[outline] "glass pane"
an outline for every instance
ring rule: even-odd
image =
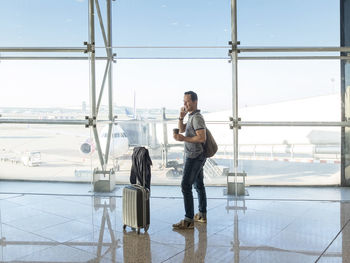
[[[269,0],[264,1],[258,0],[238,0],[238,40],[240,40],[242,46],[339,46],[340,39],[339,6],[339,1],[327,0],[323,1],[313,0],[306,1],[298,0],[289,1]]]
[[[247,174],[247,183],[250,185],[335,185],[340,183],[340,128],[310,127],[243,127],[239,136],[239,171],[245,171]]]
[[[49,46],[56,47],[65,46],[69,47],[76,46],[83,46],[83,42],[88,40],[88,1],[80,0],[63,0],[57,1],[35,0],[28,1],[22,0],[12,0],[10,1],[2,1],[1,5],[2,13],[0,17],[0,30],[5,37],[0,37],[0,46],[7,47],[42,47]]]
[[[243,121],[340,121],[340,65],[339,61],[327,61],[323,60],[309,61],[240,61],[238,77],[239,85],[239,115]]]
[[[36,109],[35,112],[40,112],[40,116],[52,117],[61,115],[63,111],[66,115],[70,114],[84,116],[87,114],[89,98],[89,68],[88,61],[2,61],[0,72],[0,84],[2,91],[0,98],[0,109],[10,108],[17,113],[21,114],[32,108]]]
[[[130,171],[132,164],[132,156],[133,148],[139,146],[145,146],[149,151],[152,162],[152,174],[151,183],[157,185],[180,185],[183,173],[184,157],[184,146],[182,142],[178,142],[173,139],[173,128],[177,127],[177,121],[162,122],[159,118],[157,120],[151,119],[140,121],[120,121],[117,130],[127,136],[127,138],[114,136],[114,154],[112,149],[110,157],[110,168],[114,163],[114,167],[117,171],[116,179],[118,184],[125,184],[129,183]],[[212,159],[208,159],[204,168],[204,176],[206,185],[226,185],[226,175],[229,170],[229,165],[222,160],[230,160],[232,152],[232,136],[231,136],[222,141],[221,137],[226,131],[230,132],[228,125],[218,124],[211,122],[207,114],[203,114],[204,118],[208,117],[207,126],[213,135],[219,145],[218,153]],[[129,150],[125,145],[129,142]],[[224,164],[219,166],[219,162]]]
[[[231,64],[221,60],[143,60],[120,60],[115,68],[115,100],[118,106],[130,107],[133,108],[134,102],[142,117],[151,109],[155,109],[159,112],[164,107],[168,110],[175,110],[176,115],[183,103],[183,92],[190,90],[198,91],[199,100],[198,105],[202,112],[209,112],[223,110],[231,108]]]
[[[130,60],[125,59],[118,62],[114,69],[114,99],[116,103],[115,112],[118,116],[119,135],[114,136],[116,145],[120,145],[127,141],[130,147],[114,157],[109,156],[118,160],[118,165],[116,166],[116,160],[109,160],[110,165],[114,164],[115,169],[119,171],[116,177],[117,183],[129,183],[132,149],[136,146],[145,146],[149,149],[153,163],[152,170],[152,183],[159,184],[179,184],[181,179],[183,166],[183,143],[175,141],[173,137],[173,128],[177,127],[177,119],[179,115],[179,110],[183,105],[183,96],[185,91],[194,90],[199,95],[198,106],[215,138],[220,141],[223,155],[226,147],[232,146],[232,135],[222,142],[220,137],[223,129],[230,132],[228,123],[222,124],[215,122],[218,117],[215,112],[226,109],[230,109],[231,95],[230,77],[231,65],[226,61],[214,60]],[[224,184],[226,177],[222,174],[228,170],[223,167],[212,168],[206,173],[212,177],[218,176],[218,178],[208,178],[208,184]],[[103,72],[105,66],[104,62],[97,62],[97,72]],[[214,158],[212,166],[217,166]],[[128,140],[123,137],[124,133]],[[228,122],[228,117],[224,119]]]
[[[181,0],[176,2],[167,0],[146,1],[134,0],[122,0],[114,3],[113,6],[114,45],[122,46],[153,45],[181,46],[188,45],[197,45],[201,46],[210,45],[227,45],[230,38],[230,3],[227,1],[202,1],[198,0],[192,1],[187,1]]]
[[[1,140],[0,159],[0,179],[13,180],[40,181],[77,182],[91,182],[92,178],[91,167],[91,155],[95,154],[94,147],[94,143],[90,136],[90,130],[82,125],[60,125],[38,124],[1,124],[0,135]],[[58,193],[74,193],[67,189],[54,189],[56,188],[43,189],[37,184],[33,184],[33,188],[27,189],[26,192],[49,193],[52,191],[58,191]],[[89,185],[85,185],[86,187],[85,194],[90,190]]]

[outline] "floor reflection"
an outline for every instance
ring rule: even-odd
[[[76,257],[79,258],[78,262],[117,262],[116,257],[116,250],[121,247],[120,240],[117,240],[112,225],[110,214],[114,212],[116,208],[116,197],[110,197],[105,198],[99,197],[93,197],[93,210],[91,214],[92,224],[90,225],[92,229],[91,231],[92,235],[84,236],[83,240],[87,239],[90,241],[78,241],[74,240],[63,242],[51,240],[50,236],[46,237],[41,236],[36,233],[29,233],[17,228],[15,223],[2,221],[3,216],[8,214],[11,208],[7,209],[3,208],[0,209],[0,227],[1,237],[0,241],[1,251],[1,262],[11,261],[15,258],[26,255],[19,261],[24,262],[55,262],[61,262],[60,258],[71,257],[71,259]],[[95,241],[94,234],[97,228],[99,226],[98,235],[98,240]],[[98,218],[101,215],[98,226],[94,223],[94,219]],[[70,229],[67,224],[67,233],[62,233],[68,236]],[[87,250],[89,253],[82,252]],[[38,210],[37,213],[43,213]],[[84,251],[80,251],[76,247]],[[68,206],[66,209],[70,209]]]
[[[124,262],[143,262],[145,263],[152,262],[151,249],[150,238],[148,233],[143,233],[137,234],[135,233],[137,232],[134,231],[130,232],[124,232],[123,235],[123,254]]]
[[[208,199],[208,224],[196,223],[193,230],[173,230],[171,226],[174,220],[183,216],[183,200],[179,198],[170,199],[156,198],[151,199],[151,224],[148,232],[139,234],[135,231],[123,232],[121,197],[32,195],[0,195],[0,262],[154,262],[170,263],[185,262],[229,262],[240,263],[273,262],[350,262],[350,202],[346,200],[335,201],[285,200],[266,199],[254,200],[250,197],[236,199],[232,198]]]
[[[239,220],[238,211],[242,211],[244,214],[247,209],[244,197],[238,198],[233,198],[227,197],[227,202],[226,209],[228,213],[231,210],[235,211],[234,212],[234,226],[233,224],[234,229],[233,233],[234,233],[233,241],[231,241],[232,248],[231,249],[234,253],[234,263],[239,263],[240,261],[240,253],[241,247],[240,249],[239,232]],[[230,204],[230,200],[234,204],[232,205]]]
[[[193,230],[179,230],[173,229],[173,233],[174,232],[184,237],[185,243],[183,248],[184,250],[184,255],[182,261],[182,262],[186,263],[193,262],[205,262],[205,259],[207,251],[207,224],[200,223],[196,223],[195,225],[195,229]],[[197,243],[195,246],[195,232],[197,233],[198,237]]]
[[[107,255],[110,254],[111,256],[110,258],[111,262],[116,262],[116,249],[121,246],[118,246],[118,240],[116,240],[114,232],[112,226],[111,219],[109,213],[115,211],[116,207],[116,197],[110,197],[104,200],[100,197],[94,197],[94,207],[96,211],[103,208],[103,211],[100,228],[99,237],[97,245],[97,253],[96,262],[98,262]],[[108,244],[106,244],[102,241],[104,240],[105,226],[107,222],[108,231],[110,238],[111,242]],[[109,248],[102,254],[102,249],[105,245]]]

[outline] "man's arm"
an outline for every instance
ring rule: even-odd
[[[175,140],[179,141],[183,141],[193,143],[204,143],[206,140],[206,129],[199,129],[201,130],[196,130],[196,135],[192,137],[188,137],[181,135],[183,134],[178,134],[174,135]]]
[[[178,127],[180,131],[180,133],[181,133],[185,132],[186,126],[187,125],[183,123],[183,118],[179,118],[178,123]]]

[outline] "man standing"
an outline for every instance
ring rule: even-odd
[[[197,107],[198,98],[196,93],[192,91],[184,92],[184,107],[181,108],[180,115],[178,123],[178,127],[181,133],[185,132],[185,136],[181,134],[174,134],[174,139],[178,141],[184,141],[185,161],[181,186],[184,200],[185,214],[185,218],[178,223],[173,224],[173,228],[180,229],[194,229],[194,221],[206,223],[207,202],[206,193],[203,180],[203,169],[206,159],[203,150],[203,145],[206,140],[206,127],[204,119]],[[199,206],[199,212],[194,216],[194,204],[192,190],[192,186],[193,184],[198,194]],[[183,120],[187,113],[189,113],[188,122],[184,125]]]

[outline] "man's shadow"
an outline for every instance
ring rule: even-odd
[[[173,231],[183,236],[185,239],[184,256],[183,263],[191,263],[195,262],[196,263],[200,263],[205,262],[205,258],[207,251],[207,224],[197,223],[195,223],[195,230],[179,230],[173,229]],[[195,245],[195,232],[198,232],[198,241]]]

